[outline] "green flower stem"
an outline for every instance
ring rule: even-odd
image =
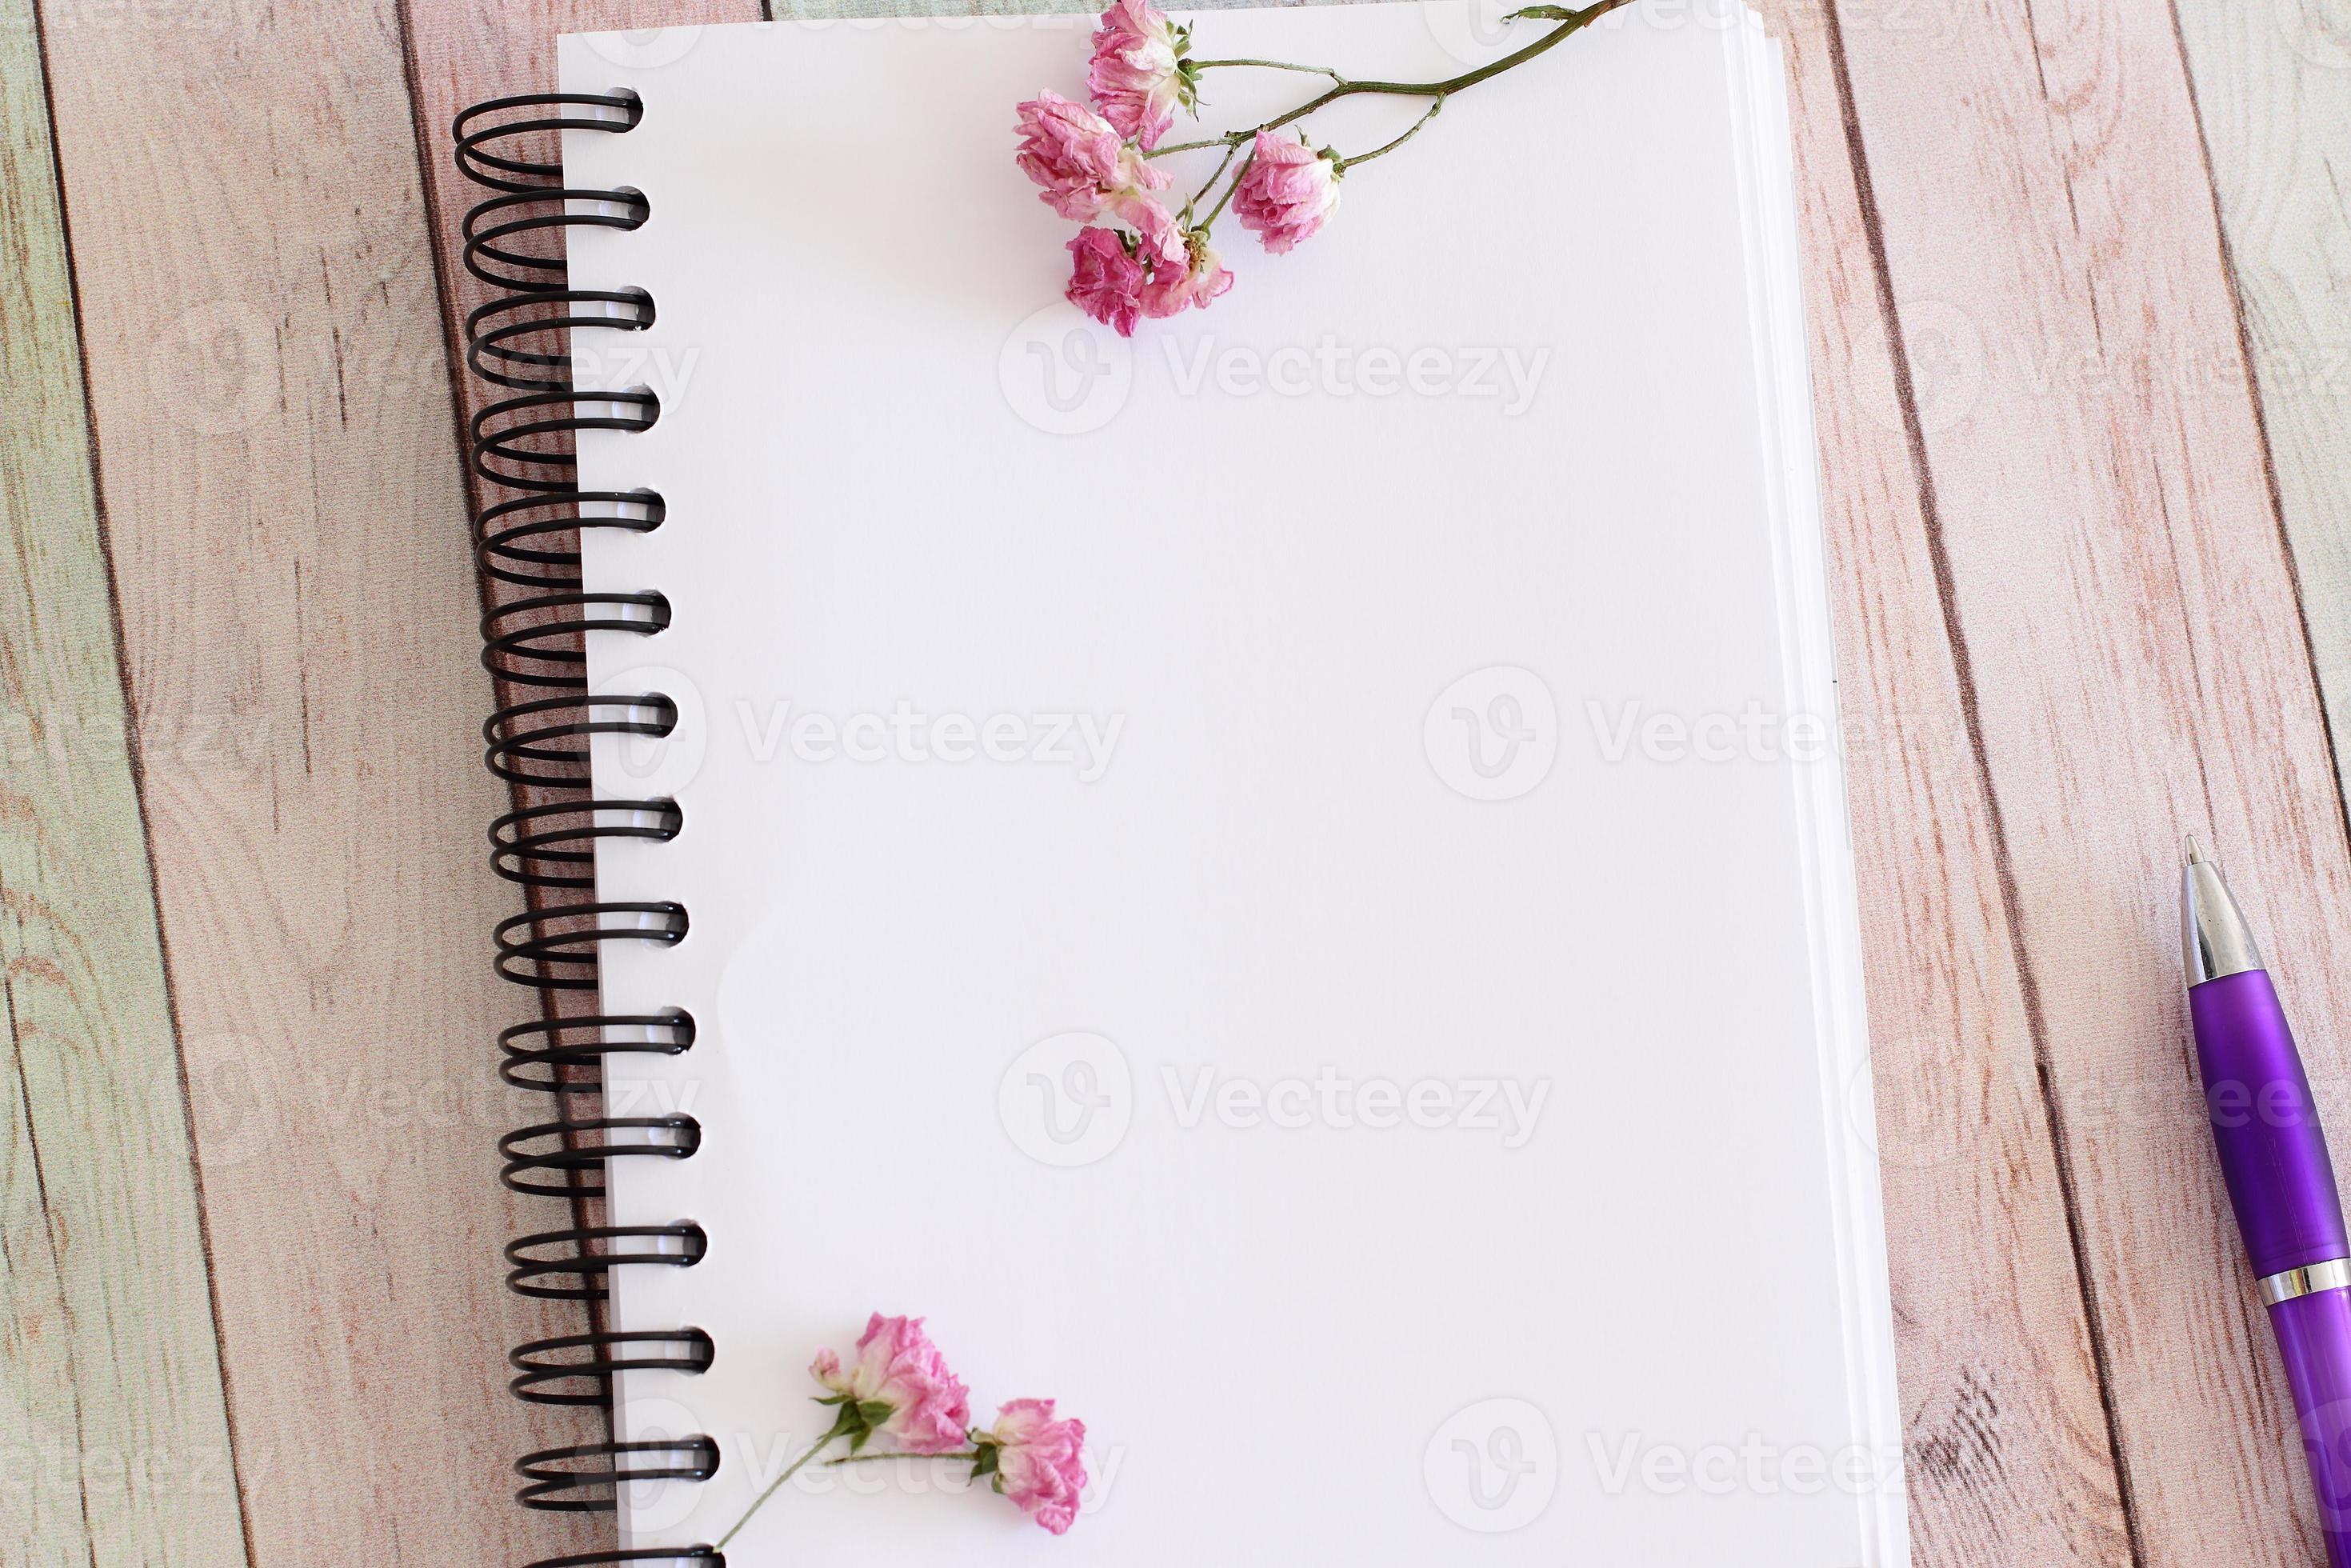
[[[1366,153],[1336,160],[1337,170],[1342,172],[1353,166],[1384,155],[1407,142],[1441,110],[1447,99],[1440,95],[1431,104],[1428,110],[1405,132],[1389,142]]]
[[[852,1404],[843,1408],[833,1427],[830,1430],[779,1475],[716,1543],[716,1549],[723,1549],[749,1521],[774,1494],[830,1444],[858,1427],[856,1406]]]
[[[1236,149],[1258,135],[1293,123],[1342,99],[1361,94],[1426,97],[1437,100],[1416,124],[1397,140],[1356,158],[1338,160],[1339,170],[1382,156],[1410,140],[1441,109],[1446,99],[1531,61],[1610,13],[1631,4],[1633,0],[1598,0],[1573,13],[1547,5],[1529,8],[1531,14],[1561,24],[1532,43],[1483,67],[1441,81],[1419,83],[1350,80],[1332,72],[1253,60],[1204,62],[1198,68],[1227,65],[1253,65],[1302,70],[1331,76],[1336,85],[1297,109],[1259,126],[1210,138],[1163,146],[1144,154],[1147,158],[1219,147],[1226,149],[1226,160],[1186,210],[1189,211],[1225,172]],[[1224,193],[1199,228],[1205,233],[1230,202],[1253,161],[1253,154],[1233,176]]]
[[[1374,81],[1345,81],[1301,107],[1259,128],[1261,131],[1273,130],[1303,118],[1338,99],[1360,94],[1445,98],[1483,82],[1539,57],[1601,17],[1628,4],[1633,0],[1595,0],[1594,4],[1565,16],[1558,26],[1533,43],[1484,67],[1439,82],[1414,83]]]
[[[1440,99],[1489,79],[1534,58],[1632,0],[1597,0],[1582,10],[1558,14],[1561,25],[1533,43],[1484,67],[1437,82],[1355,81],[1311,68],[1287,68],[1332,76],[1336,85],[1302,106],[1259,126],[1218,136],[1159,147],[1144,154],[1149,158],[1235,144],[1253,139],[1256,134],[1292,123],[1341,99],[1360,94],[1430,97]],[[1238,61],[1206,62],[1199,69],[1210,65],[1274,65],[1278,62]],[[1551,8],[1539,8],[1548,16]]]
[[[1192,62],[1192,68],[1195,72],[1221,68],[1256,68],[1328,77],[1334,82],[1343,83],[1347,79],[1334,69],[1257,58],[1234,58]]]
[[[977,1448],[930,1455],[919,1455],[898,1451],[864,1453],[843,1456],[827,1461],[827,1468],[851,1464],[904,1459],[977,1459],[980,1455]]]
[[[1233,147],[1253,137],[1254,130],[1227,133],[1220,136],[1179,143],[1164,145],[1145,152],[1142,155],[1147,160],[1182,152],[1217,147]]]
[[[1253,152],[1245,160],[1214,208],[1199,226],[1199,230],[1205,236],[1233,198],[1254,162],[1255,153]]]
[[[1225,173],[1238,152],[1239,142],[1228,142],[1224,156],[1215,171],[1186,204],[1185,213],[1187,218],[1199,201],[1205,198]]]

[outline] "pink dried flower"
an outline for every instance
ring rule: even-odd
[[[1153,318],[1173,317],[1192,307],[1205,308],[1231,287],[1235,279],[1199,230],[1185,231],[1179,246],[1155,259],[1151,277],[1143,291],[1144,314]]]
[[[1204,308],[1232,287],[1233,278],[1198,230],[1186,230],[1154,198],[1140,196],[1120,203],[1117,214],[1135,225],[1137,234],[1097,226],[1085,228],[1068,246],[1073,258],[1073,275],[1065,296],[1095,319],[1129,337],[1142,317],[1169,318],[1195,306]]]
[[[1267,252],[1282,255],[1320,230],[1336,210],[1340,198],[1340,167],[1334,156],[1265,131],[1256,137],[1253,156],[1234,193],[1234,214],[1244,227],[1259,235]]]
[[[1169,128],[1177,107],[1193,108],[1196,92],[1187,60],[1190,30],[1177,27],[1146,0],[1115,0],[1102,14],[1092,37],[1093,53],[1089,66],[1088,87],[1096,106],[1123,136],[1138,141],[1144,150],[1155,148]]]
[[[1002,1406],[993,1429],[976,1436],[982,1453],[980,1470],[994,1469],[994,1489],[1035,1518],[1040,1526],[1057,1536],[1067,1531],[1074,1521],[1088,1478],[1081,1459],[1085,1428],[1081,1420],[1055,1418],[1053,1400],[1022,1399]]]
[[[1132,336],[1142,311],[1146,269],[1130,250],[1128,239],[1114,229],[1087,226],[1067,245],[1073,258],[1073,274],[1065,297],[1095,320],[1111,327],[1123,336]]]
[[[1109,122],[1087,108],[1045,89],[1036,99],[1019,105],[1017,164],[1043,190],[1041,198],[1062,217],[1083,223],[1094,218],[1109,204],[1144,191],[1165,188],[1170,177],[1143,160]]]
[[[970,1421],[967,1390],[948,1368],[923,1329],[923,1320],[872,1314],[857,1347],[858,1360],[846,1373],[834,1351],[820,1351],[811,1366],[811,1375],[839,1401],[867,1413],[863,1427],[893,1438],[906,1451],[919,1455],[944,1453],[964,1447]],[[874,1413],[876,1405],[889,1407],[886,1416]]]

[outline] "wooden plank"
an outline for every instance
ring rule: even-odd
[[[2271,6],[2249,7],[2211,0],[2178,0],[2177,15],[2231,262],[2284,526],[2291,543],[2317,677],[2335,739],[2337,771],[2351,790],[2351,466],[2344,463],[2345,416],[2351,401],[2351,196],[2346,196],[2346,155],[2351,153],[2351,18],[2324,0],[2282,0]]]
[[[1924,1565],[2118,1564],[2130,1561],[2112,1453],[2010,923],[2000,896],[1994,823],[1948,624],[1908,425],[1915,391],[1894,357],[1885,287],[1856,178],[1835,32],[1823,6],[1792,0],[1766,11],[1787,49],[1827,531],[1830,542],[1849,788],[1859,885],[1916,1562]]]
[[[2261,920],[2320,1079],[2344,1071],[2351,981],[2327,936],[2351,915],[2351,852],[2241,362],[2235,318],[2178,43],[2167,8],[2064,0],[1962,0],[1933,38],[1883,26],[1870,5],[1838,5],[1869,209],[1882,236],[1909,376],[1938,392],[1914,423],[1962,680],[1988,774],[2001,894],[2021,943],[2026,1012],[2053,1105],[2138,1561],[2153,1565],[2305,1563],[2321,1556],[2298,1443],[2230,1222],[2194,1088],[2174,936],[2181,835],[2207,832]]]
[[[508,1343],[576,1327],[576,1314],[535,1309],[504,1291],[497,1250],[527,1212],[494,1184],[491,1138],[528,1109],[495,1085],[491,1038],[509,1006],[486,965],[486,934],[506,903],[482,860],[480,831],[501,804],[472,738],[490,690],[475,662],[475,601],[437,304],[393,0],[347,0],[262,12],[223,8],[218,26],[138,27],[70,3],[44,9],[57,131],[84,308],[89,385],[162,914],[193,1103],[225,1360],[256,1563],[509,1562],[585,1545],[593,1529],[513,1506],[511,1458],[559,1434],[503,1393]]]
[[[244,1563],[246,1557],[187,1122],[129,740],[85,419],[81,364],[31,0],[0,0],[0,969],[7,1054],[0,1071],[0,1560],[14,1563]]]

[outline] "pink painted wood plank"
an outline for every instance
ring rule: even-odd
[[[484,950],[501,904],[480,852],[480,827],[501,804],[471,738],[490,690],[480,671],[445,361],[393,0],[188,10],[174,26],[62,0],[40,9],[83,332],[99,479],[172,994],[190,1098],[235,1457],[254,1563],[504,1563],[556,1552],[585,1538],[574,1525],[516,1509],[511,1458],[552,1438],[552,1426],[506,1396],[506,1347],[576,1322],[505,1291],[498,1249],[525,1213],[495,1182],[492,1141],[520,1103],[496,1085],[491,1034],[505,1016]],[[181,1560],[100,1552],[99,1562]]]
[[[2001,903],[1992,823],[1906,421],[1912,390],[1892,351],[1882,278],[1855,174],[1837,37],[1821,6],[1789,4],[1771,18],[1787,45],[1827,528],[1831,547],[1855,847],[1858,869],[1916,1561],[1924,1565],[2120,1564],[2130,1561],[2111,1450],[2010,921]]]
[[[2340,1082],[2351,982],[2330,935],[2351,913],[2351,852],[2246,381],[2208,183],[2168,9],[2076,0],[1954,0],[1938,35],[1895,30],[1879,6],[1838,5],[1873,212],[1883,235],[1931,498],[1926,510],[1987,777],[1999,885],[2019,943],[2025,1014],[2054,1113],[2140,1561],[2152,1565],[2309,1563],[2319,1556],[2302,1459],[2228,1218],[2194,1087],[2176,951],[2176,888],[2183,833],[2206,834],[2264,926],[2320,1079]]]

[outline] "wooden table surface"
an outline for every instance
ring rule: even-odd
[[[477,758],[486,708],[456,419],[475,395],[450,373],[456,181],[446,127],[462,103],[551,86],[557,31],[754,18],[756,0],[0,0],[0,950],[9,1050],[0,1103],[0,1563],[481,1564],[593,1547],[601,1521],[525,1514],[510,1502],[512,1456],[593,1434],[505,1396],[507,1345],[575,1324],[501,1288],[500,1241],[542,1218],[496,1186],[491,1139],[535,1109],[495,1083],[491,1037],[526,1001],[489,976],[487,930],[514,904],[486,867],[480,832],[504,798]],[[2351,0],[1780,0],[1773,23],[1788,40],[1917,1561],[1940,1568],[2140,1563],[2199,1568],[2318,1563],[2314,1507],[2200,1120],[2179,991],[2173,892],[2182,834],[2203,834],[2263,924],[2335,1125],[2351,1130],[2351,854],[2339,735],[2351,717]]]

